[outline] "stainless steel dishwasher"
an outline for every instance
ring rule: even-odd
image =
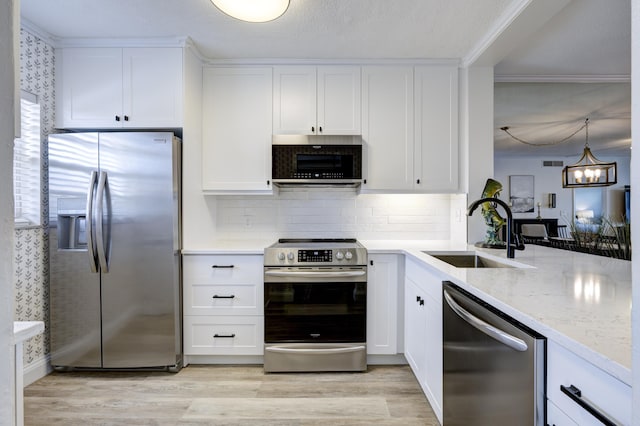
[[[546,420],[545,411],[545,370],[546,338],[452,283],[445,281],[443,287],[443,422],[445,426],[468,425],[480,426],[487,425],[544,425]]]

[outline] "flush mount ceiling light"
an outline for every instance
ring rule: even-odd
[[[598,160],[591,152],[588,141],[588,127],[589,119],[585,119],[586,137],[585,145],[582,157],[573,165],[564,167],[562,173],[562,182],[563,188],[596,187],[609,186],[617,183],[617,166],[616,162],[609,163]]]
[[[237,19],[249,22],[267,22],[275,19],[281,16],[286,11],[289,6],[289,0],[211,0],[216,7],[226,14]]]

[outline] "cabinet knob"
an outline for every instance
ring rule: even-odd
[[[267,186],[271,185],[270,184],[270,180],[267,180]]]
[[[319,131],[321,134],[322,130],[322,126],[319,126]]]
[[[420,296],[416,296],[416,302],[420,302],[422,300]]]
[[[126,115],[124,115],[124,121],[129,121],[129,117]]]
[[[116,115],[115,117],[115,121],[120,121],[120,116]]]
[[[418,184],[420,184],[420,179],[417,179],[416,182]]]
[[[313,125],[311,128],[311,132],[314,133],[315,133],[315,128]]]
[[[367,184],[367,179],[364,179],[363,182],[363,184]]]
[[[373,266],[374,264],[373,260],[370,260],[370,265]]]

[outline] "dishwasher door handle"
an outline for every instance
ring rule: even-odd
[[[457,315],[469,324],[483,333],[496,340],[517,351],[523,352],[528,349],[526,342],[493,326],[478,318],[460,306],[445,289],[443,293],[446,302]]]

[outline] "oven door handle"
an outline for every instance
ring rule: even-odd
[[[324,348],[320,349],[316,348],[300,348],[280,347],[276,346],[266,347],[264,351],[283,353],[300,353],[317,354],[319,355],[326,354],[347,353],[364,351],[366,347],[361,345],[359,346],[344,347],[334,348]]]
[[[280,271],[270,270],[265,272],[265,276],[276,277],[301,277],[324,278],[332,278],[355,277],[360,277],[365,275],[367,271],[351,271],[329,272],[299,271]]]

